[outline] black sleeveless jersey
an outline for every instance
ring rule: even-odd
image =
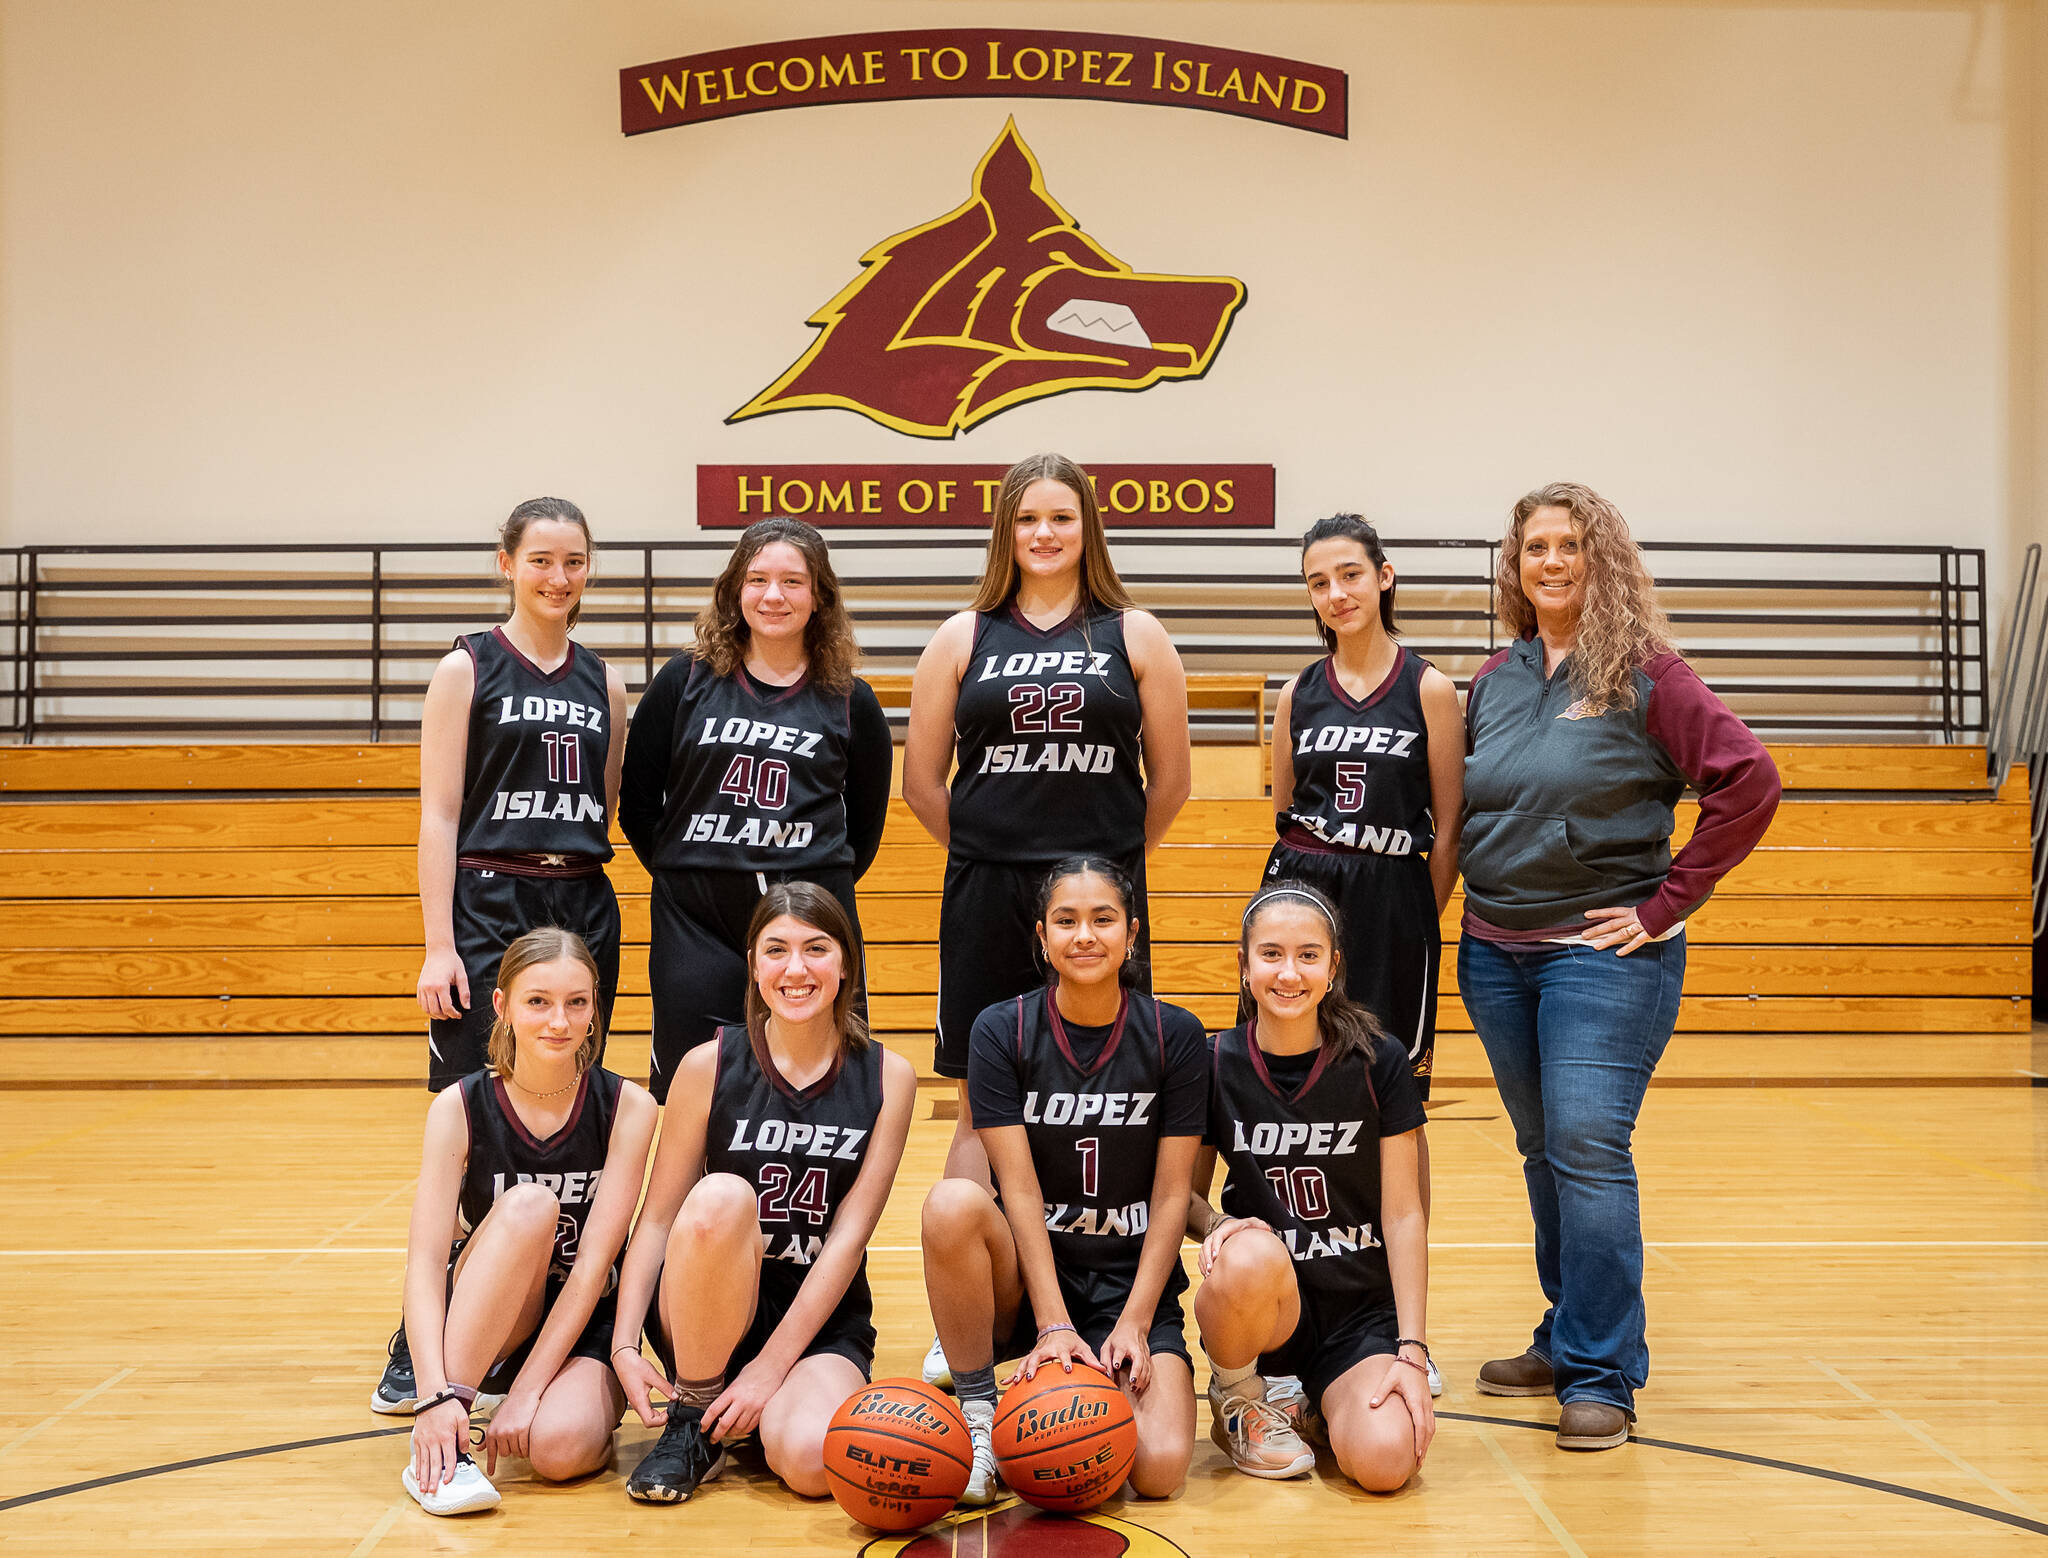
[[[1305,1077],[1292,1087],[1279,1083],[1245,1025],[1217,1035],[1211,1068],[1208,1138],[1227,1168],[1220,1206],[1228,1216],[1263,1218],[1289,1248],[1300,1283],[1326,1313],[1333,1298],[1344,1308],[1393,1309],[1394,1299],[1385,1249],[1381,1239],[1380,1143],[1383,1134],[1399,1134],[1425,1123],[1404,1053],[1393,1042],[1376,1043],[1372,1058],[1357,1053],[1335,1063],[1320,1051]]]
[[[471,1073],[459,1083],[468,1126],[469,1144],[459,1199],[460,1230],[464,1240],[481,1223],[499,1196],[518,1184],[536,1181],[555,1195],[560,1209],[549,1275],[565,1279],[574,1261],[585,1219],[596,1200],[607,1155],[623,1079],[602,1067],[585,1072],[565,1125],[545,1142],[534,1137],[514,1111],[500,1079],[488,1069]],[[616,1285],[616,1260],[604,1284],[607,1293]]]
[[[605,770],[611,736],[607,672],[600,657],[572,641],[567,659],[552,673],[540,671],[496,628],[455,640],[474,662],[475,684],[470,710],[457,854],[558,854],[606,860],[612,856],[606,811]]]
[[[822,691],[806,677],[786,688],[766,687],[741,670],[722,678],[705,662],[690,656],[686,668],[672,662],[667,674],[684,674],[685,684],[674,711],[673,738],[653,864],[661,869],[809,870],[852,865],[844,797],[850,739],[849,694]]]
[[[719,1028],[717,1076],[706,1125],[706,1172],[734,1174],[755,1187],[769,1273],[779,1270],[799,1282],[820,1253],[838,1210],[860,1173],[883,1103],[882,1045],[871,1042],[862,1054],[842,1056],[825,1076],[801,1091],[791,1086],[775,1069],[764,1048],[758,1055],[745,1027]],[[865,1255],[851,1292],[865,1290]]]
[[[960,858],[1024,864],[1051,863],[1072,853],[1096,853],[1120,860],[1144,848],[1145,797],[1140,767],[1142,715],[1120,611],[1087,616],[1085,608],[1050,630],[1035,629],[1012,606],[977,617],[972,654],[959,686],[955,715],[958,766],[949,802],[950,853]]]
[[[1084,1061],[1049,989],[1042,988],[985,1009],[970,1040],[969,1095],[976,1126],[1024,1125],[1044,1205],[1045,1220],[1056,1262],[1067,1270],[1135,1274],[1149,1222],[1160,1137],[1202,1134],[1206,1084],[1205,1035],[1192,1013],[1125,990],[1116,1019],[1100,1039],[1098,1051]]]
[[[1295,681],[1287,735],[1294,773],[1292,802],[1276,818],[1281,837],[1300,830],[1291,841],[1389,855],[1426,854],[1433,841],[1427,731],[1420,698],[1420,681],[1430,663],[1400,647],[1395,665],[1378,688],[1363,702],[1352,699],[1338,682],[1331,658],[1308,666]]]

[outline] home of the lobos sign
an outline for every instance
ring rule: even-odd
[[[773,514],[795,515],[822,527],[981,527],[990,521],[1004,466],[934,463],[855,465],[800,464],[700,465],[697,469],[697,524],[704,529],[738,529]],[[1274,468],[1268,464],[1091,464],[1089,469],[1104,522],[1113,527],[1191,527],[1270,528],[1274,525]]]

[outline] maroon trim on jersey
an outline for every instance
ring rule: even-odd
[[[457,855],[457,867],[534,878],[574,878],[602,874],[605,862],[597,857],[578,854],[508,853],[468,852]]]
[[[1088,619],[1089,603],[1084,594],[1072,613],[1050,628],[1040,628],[1030,622],[1022,613],[1013,597],[1005,609],[1007,614],[1018,627],[1040,639],[1050,639],[1068,631]]]
[[[1069,1065],[1086,1077],[1092,1078],[1106,1067],[1121,1042],[1130,1005],[1130,993],[1128,989],[1121,990],[1117,1013],[1101,1052],[1092,1066],[1084,1067],[1079,1063],[1072,1050],[1058,1009],[1055,989],[1050,987],[1046,990],[1046,1007],[1056,1044]]]
[[[509,653],[535,677],[545,684],[553,685],[568,676],[575,665],[579,646],[572,638],[569,642],[569,652],[560,666],[551,672],[542,669],[526,656],[513,644],[500,625],[491,628],[491,634],[505,651]]]
[[[1397,653],[1391,668],[1381,683],[1362,701],[1353,699],[1343,687],[1334,669],[1334,655],[1325,657],[1321,664],[1328,688],[1345,707],[1355,712],[1361,712],[1373,707],[1390,693],[1405,668],[1409,655],[1405,647],[1396,644]]]
[[[827,1071],[807,1086],[800,1088],[791,1083],[776,1066],[766,1041],[765,1026],[758,1034],[750,1022],[747,1027],[749,1047],[758,1067],[773,1087],[798,1102],[810,1102],[829,1091],[838,1080],[844,1067],[845,1051],[843,1043],[839,1046]],[[722,1026],[718,1033],[723,1034],[725,1030]]]
[[[762,682],[753,676],[742,664],[731,678],[750,699],[766,707],[788,701],[809,686],[809,664],[796,681],[785,686]],[[764,692],[762,688],[773,688],[772,693]]]
[[[1286,1103],[1297,1104],[1313,1089],[1322,1076],[1329,1062],[1330,1050],[1327,1045],[1319,1045],[1317,1057],[1303,1083],[1291,1095],[1282,1091],[1273,1080],[1254,1032],[1255,1021],[1243,1027],[1247,1050],[1257,1077],[1269,1092]]]
[[[593,1068],[584,1072],[579,1079],[577,1091],[565,1121],[554,1134],[544,1139],[535,1137],[514,1108],[502,1077],[493,1073],[491,1083],[499,1109],[520,1138],[529,1146],[545,1152],[551,1145],[560,1141],[577,1126],[591,1090]]]

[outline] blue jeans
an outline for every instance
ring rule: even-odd
[[[1632,1133],[1649,1081],[1676,1023],[1686,956],[1684,936],[1644,946],[1627,956],[1582,945],[1490,943],[1466,934],[1457,958],[1459,990],[1488,1056],[1521,1153],[1534,1225],[1537,1276],[1549,1306],[1534,1333],[1533,1350],[1552,1361],[1558,1400],[1599,1400],[1630,1410],[1649,1373],[1638,1184],[1631,1149]]]

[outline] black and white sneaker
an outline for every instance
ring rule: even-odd
[[[672,1402],[668,1408],[668,1420],[661,1437],[627,1480],[626,1490],[633,1499],[654,1503],[677,1503],[689,1499],[699,1486],[721,1475],[727,1460],[724,1448],[709,1441],[702,1429],[703,1406]]]
[[[408,1415],[414,1412],[417,1403],[414,1367],[402,1321],[388,1344],[386,1365],[371,1400],[371,1410],[384,1415]]]

